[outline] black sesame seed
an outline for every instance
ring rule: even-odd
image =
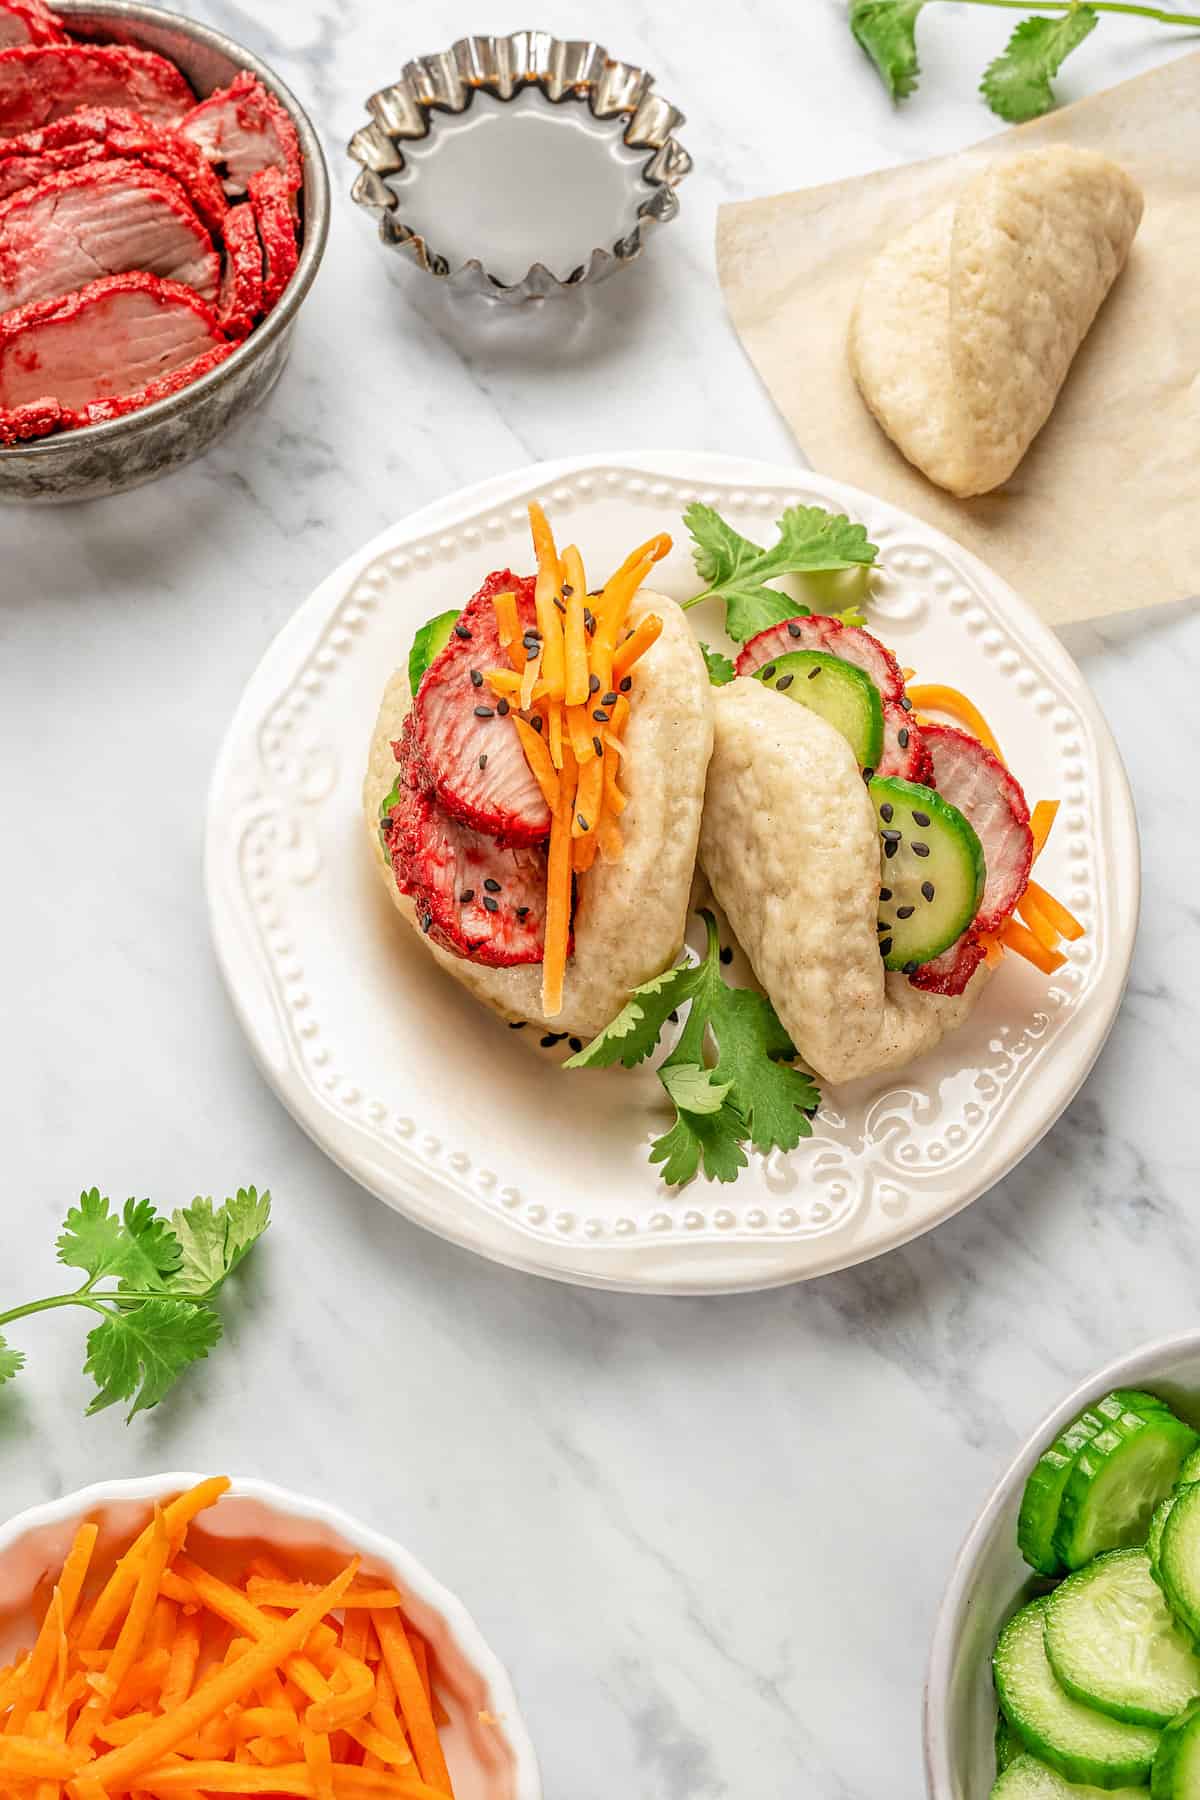
[[[598,676],[594,673],[589,676],[589,682],[588,686],[590,695],[598,692],[601,684]]]
[[[576,818],[581,830],[586,833],[590,829],[589,822],[583,814],[577,812]]]
[[[602,757],[604,752],[602,741],[599,736],[594,736],[592,740],[593,747],[597,758]]]
[[[488,761],[488,757],[487,753],[481,753],[478,759],[478,766],[481,771],[486,769]]]
[[[921,893],[927,902],[933,902],[935,895],[935,888],[933,882],[925,881],[921,887]]]
[[[893,897],[891,888],[880,887],[879,896],[880,901],[890,901]]]
[[[471,684],[477,688],[482,687],[484,678],[481,672],[473,669],[470,673]]]
[[[463,640],[470,641],[472,636],[470,629],[461,624],[457,624],[454,628],[456,636]]]
[[[884,845],[884,851],[885,857],[889,858],[895,855],[899,847],[897,842],[893,841],[887,841]]]
[[[898,741],[901,748],[906,749],[909,744],[910,735],[907,728],[901,728],[898,733]]]
[[[897,908],[897,917],[902,920],[912,917],[915,911],[915,907],[911,905]]]
[[[522,1020],[516,1021],[509,1021],[509,1029],[513,1030],[524,1029],[527,1022]]]
[[[491,719],[494,715],[493,708],[480,705],[474,708],[475,716],[484,719]]]
[[[883,840],[888,843],[899,843],[902,839],[902,835],[899,829],[883,829],[880,834]]]
[[[778,691],[785,691],[793,682],[795,678],[793,673],[788,673],[778,679],[776,686]]]
[[[426,913],[422,919],[422,929],[427,933],[431,930],[433,922],[433,917],[432,913]]]
[[[628,693],[632,687],[632,677],[627,675],[621,679],[619,686],[622,693]]]
[[[583,1048],[582,1040],[579,1037],[573,1036],[569,1038],[569,1046],[572,1051],[577,1054],[581,1052]]]
[[[541,1047],[545,1048],[552,1047],[559,1041],[555,1034],[544,1034],[539,1041]]]
[[[485,896],[482,903],[484,907],[489,913],[494,914],[499,910],[498,903],[495,899],[489,896]]]
[[[814,679],[822,673],[822,669],[821,665],[815,665],[809,670],[807,679]]]
[[[610,692],[603,695],[601,704],[605,706],[613,706],[617,704],[618,696],[616,692]]]
[[[874,776],[875,772],[874,768],[870,766],[865,766],[862,772],[864,781],[869,783]]]
[[[881,956],[886,957],[891,954],[893,947],[893,939],[889,937],[880,940],[879,949]]]
[[[526,646],[526,650],[527,662],[536,659],[539,653],[540,646],[536,644],[532,643]]]
[[[564,598],[569,598],[573,594],[574,590],[571,584],[564,582],[561,590]]]
[[[927,858],[930,853],[929,846],[923,842],[919,841],[913,841],[910,846],[914,854],[922,858]]]
[[[602,708],[597,708],[592,715],[593,719],[597,722],[605,724],[609,722],[610,714]]]
[[[907,975],[913,974],[919,966],[917,961],[914,959],[906,962],[903,966],[903,972]]]
[[[590,634],[594,634],[596,627],[596,621],[595,616],[590,609],[585,607],[584,612],[584,621],[586,631]]]
[[[776,667],[775,663],[771,663],[761,671],[761,679],[765,681],[771,680],[776,673]]]
[[[732,963],[733,957],[732,947],[728,946],[723,946],[719,954],[721,963],[727,966]]]
[[[927,813],[914,810],[911,815],[915,823],[922,828],[928,828],[931,822],[930,817]]]
[[[496,711],[499,716],[506,716],[510,709],[508,700],[502,697],[497,704]]]
[[[493,878],[485,878],[483,885],[485,889],[492,894],[501,892],[501,884]]]
[[[880,816],[886,823],[890,824],[894,814],[894,809],[891,803],[884,803],[879,808],[879,812]]]
[[[464,905],[471,903],[475,896],[475,889],[469,888],[460,893],[460,903]]]
[[[802,633],[802,629],[800,625],[793,621],[787,623],[787,629],[790,636],[795,639],[801,638]]]
[[[900,704],[903,709],[910,712],[912,709],[912,703],[906,696],[901,698]]]
[[[556,595],[553,599],[555,607],[565,616],[567,610],[566,607],[560,599]]]
[[[529,906],[523,906],[516,909],[516,916],[519,921],[523,922],[531,910]]]
[[[530,725],[536,732],[541,733],[543,729],[543,720],[541,716],[535,714],[529,720]]]
[[[679,1015],[677,1010],[672,1010],[668,1016],[671,1023],[678,1023]]]

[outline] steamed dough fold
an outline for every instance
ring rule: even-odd
[[[958,198],[921,219],[883,248],[868,269],[849,330],[850,364],[866,403],[902,453],[935,483],[961,498],[986,492],[1007,480],[1048,418],[1076,353],[1127,257],[1142,214],[1142,191],[1119,165],[1093,152],[1057,145],[995,162],[966,186]]]
[[[711,687],[699,649],[678,603],[643,588],[629,606],[631,625],[653,611],[663,619],[662,634],[638,662],[620,777],[628,802],[620,822],[625,848],[620,862],[597,861],[582,882],[574,932],[574,951],[567,963],[562,1011],[548,1022],[541,1009],[541,963],[499,968],[477,965],[440,947],[418,929],[413,901],[400,894],[378,834],[379,809],[395,778],[393,747],[412,701],[406,668],[397,669],[386,689],[373,735],[363,797],[366,826],[375,860],[391,899],[434,959],[481,1000],[503,1015],[588,1038],[600,1032],[624,1005],[632,989],[673,964],[682,949],[713,733]]]
[[[834,1084],[901,1065],[926,1052],[966,1019],[987,977],[984,966],[959,998],[919,992],[903,975],[884,971],[877,938],[880,850],[876,815],[850,748],[834,727],[807,709],[745,677],[714,691],[715,735],[700,841],[700,859],[710,885],[801,1058],[817,1075]]]

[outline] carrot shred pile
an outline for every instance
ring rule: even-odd
[[[1011,917],[996,932],[979,936],[988,967],[997,967],[1006,949],[1015,952],[1047,975],[1055,974],[1067,961],[1060,947],[1062,941],[1074,942],[1085,934],[1085,928],[1072,913],[1040,884],[1030,878],[1016,907],[1021,918]],[[929,714],[940,714],[963,726],[1007,766],[998,742],[986,719],[968,696],[945,684],[924,684],[907,687],[918,724],[931,722]],[[1059,801],[1038,801],[1030,814],[1034,863],[1041,856],[1059,809]]]
[[[632,629],[626,623],[629,606],[653,565],[670,551],[672,538],[660,533],[632,551],[599,592],[589,593],[581,553],[573,544],[560,553],[542,506],[532,501],[528,508],[537,568],[535,591],[536,629],[522,634],[514,594],[499,594],[494,601],[500,641],[513,666],[484,672],[490,688],[508,701],[526,760],[551,812],[542,986],[543,1013],[549,1020],[561,1010],[577,878],[591,869],[598,855],[603,862],[619,861],[624,847],[618,818],[627,806],[618,771],[635,683],[630,671],[662,633],[662,619],[648,614]]]
[[[87,1522],[76,1532],[31,1649],[0,1672],[0,1792],[17,1800],[110,1800],[126,1795],[196,1800],[206,1794],[302,1796],[304,1800],[452,1800],[453,1789],[438,1731],[450,1720],[433,1687],[428,1646],[406,1617],[402,1593],[384,1581],[360,1574],[357,1557],[324,1586],[297,1579],[285,1568],[260,1556],[246,1565],[239,1581],[226,1580],[186,1553],[189,1527],[230,1485],[220,1476],[203,1482],[155,1511],[153,1519],[98,1587],[94,1565],[99,1528]]]

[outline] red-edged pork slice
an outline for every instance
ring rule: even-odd
[[[249,333],[263,308],[263,251],[252,206],[240,204],[229,209],[224,230],[224,264],[218,310],[222,325],[229,335],[240,339]]]
[[[198,381],[230,356],[237,346],[230,341],[222,341],[193,359],[168,373],[156,378],[134,393],[93,401],[64,417],[64,428],[74,428],[103,423],[144,408],[160,400],[167,398]]]
[[[971,735],[954,727],[939,724],[923,726],[923,735],[933,761],[936,788],[944,798],[966,816],[980,838],[986,862],[985,891],[973,926],[977,932],[997,931],[1014,910],[1028,882],[1034,849],[1027,802],[1019,783],[998,758]]]
[[[897,776],[924,785],[933,786],[933,764],[920,727],[902,704],[892,699],[883,701],[884,746],[877,774],[884,776]]]
[[[909,978],[910,983],[919,990],[954,997],[963,993],[984,958],[984,952],[972,930],[966,933],[939,957],[917,969]]]
[[[0,318],[0,409],[7,413],[50,403],[63,415],[78,413],[95,403],[132,396],[201,355],[225,346],[225,339],[213,310],[190,288],[139,272],[103,278],[67,295],[31,303]]]
[[[229,87],[215,92],[188,113],[178,129],[200,149],[210,162],[224,166],[226,191],[233,197],[247,194],[251,177],[262,170],[275,167],[284,175],[289,194],[295,194],[302,184],[302,164],[298,138],[288,113],[249,71],[240,72]]]
[[[507,703],[497,697],[482,679],[487,668],[510,667],[508,654],[500,646],[492,596],[508,591],[515,593],[522,630],[534,627],[534,582],[505,570],[492,573],[464,609],[445,649],[428,668],[413,705],[415,743],[439,802],[451,816],[481,832],[514,844],[534,844],[549,834],[550,812],[525,758]]]
[[[217,236],[222,232],[228,205],[220,182],[196,146],[173,132],[126,109],[93,107],[68,115],[40,129],[0,141],[0,199],[59,172],[91,162],[122,158],[157,168],[179,183],[206,227]]]
[[[41,0],[0,0],[0,48],[28,45],[34,46],[63,44],[69,41],[61,19]]]
[[[32,402],[11,410],[0,409],[0,445],[11,445],[48,435],[58,429],[63,421],[62,410],[52,398]]]
[[[402,738],[393,745],[399,765],[398,796],[383,825],[384,839],[400,893],[412,898],[421,928],[446,950],[485,966],[499,967],[540,962],[543,958],[547,868],[545,850],[535,847],[507,847],[449,817],[428,788],[414,746],[412,713],[408,714]]]
[[[249,178],[250,203],[253,208],[262,247],[264,268],[263,289],[263,312],[269,312],[282,295],[297,267],[298,255],[295,225],[291,207],[290,191],[284,175],[274,167],[257,172]]]
[[[0,311],[82,287],[105,274],[142,270],[192,287],[208,301],[217,298],[221,263],[210,237],[178,183],[160,172],[126,160],[91,164],[61,173],[0,203]]]
[[[60,45],[20,45],[0,50],[0,139],[36,129],[79,108],[96,106],[130,108],[150,120],[174,122],[195,106],[195,96],[175,64],[156,53],[122,45],[95,45],[72,42]]]
[[[875,683],[883,700],[901,701],[904,695],[904,680],[895,656],[872,635],[859,627],[849,626],[833,616],[802,615],[768,628],[746,642],[735,661],[738,676],[751,674],[761,665],[790,651],[813,650],[835,655],[863,669]]]

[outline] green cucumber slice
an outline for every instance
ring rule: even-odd
[[[1024,1752],[1009,1764],[991,1790],[992,1800],[1103,1800],[1135,1800],[1148,1800],[1146,1787],[1123,1787],[1104,1795],[1104,1790],[1091,1786],[1083,1786],[1068,1782],[1046,1765]]]
[[[1164,1729],[1153,1766],[1151,1780],[1151,1800],[1200,1800],[1200,1701],[1196,1701]]]
[[[992,1661],[1000,1705],[1015,1733],[1026,1748],[1070,1782],[1087,1783],[1106,1789],[1146,1785],[1160,1734],[1153,1728],[1119,1722],[1071,1698],[1057,1683],[1044,1649],[1046,1598],[1030,1603],[1015,1615],[1002,1632]]]
[[[994,1745],[997,1775],[1002,1774],[1018,1756],[1025,1754],[1019,1741],[1015,1736],[1002,1712],[997,1717]]]
[[[1149,1556],[1140,1548],[1108,1552],[1068,1578],[1048,1599],[1045,1615],[1045,1650],[1059,1685],[1077,1700],[1115,1718],[1137,1724],[1164,1725],[1200,1694],[1200,1664],[1187,1638],[1173,1618],[1151,1572]]]
[[[1180,1469],[1178,1480],[1180,1486],[1193,1483],[1200,1482],[1200,1447],[1186,1458]]]
[[[411,694],[415,697],[425,672],[445,647],[460,615],[461,608],[440,614],[420,627],[415,635],[409,656],[408,669]]]
[[[981,841],[964,815],[931,789],[898,777],[875,777],[868,786],[879,820],[881,847],[881,877],[879,919],[880,948],[886,968],[910,973],[951,946],[967,929],[979,908],[987,872]]]
[[[1039,1458],[1026,1483],[1018,1519],[1017,1534],[1018,1546],[1026,1562],[1037,1571],[1049,1575],[1059,1573],[1062,1566],[1053,1549],[1053,1536],[1057,1526],[1062,1494],[1078,1451],[1101,1429],[1102,1421],[1095,1412],[1087,1412],[1071,1424]]]
[[[1148,1529],[1146,1548],[1153,1578],[1161,1587],[1161,1577],[1159,1565],[1162,1538],[1167,1519],[1175,1503],[1177,1493],[1173,1492],[1160,1502],[1153,1512]],[[1184,1470],[1192,1459],[1185,1460]]]
[[[1179,1489],[1164,1524],[1159,1543],[1157,1565],[1159,1579],[1171,1611],[1194,1636],[1200,1636],[1200,1483],[1193,1483]]]
[[[864,669],[826,652],[804,650],[785,653],[752,672],[755,679],[819,714],[835,727],[849,744],[861,768],[875,769],[881,759],[883,747],[883,712],[879,690]]]
[[[1104,1427],[1079,1450],[1064,1486],[1053,1549],[1068,1569],[1078,1569],[1105,1550],[1145,1544],[1151,1512],[1172,1489],[1183,1461],[1200,1441],[1193,1430],[1164,1408],[1134,1411],[1120,1394],[1113,1394],[1094,1409],[1104,1417]]]

